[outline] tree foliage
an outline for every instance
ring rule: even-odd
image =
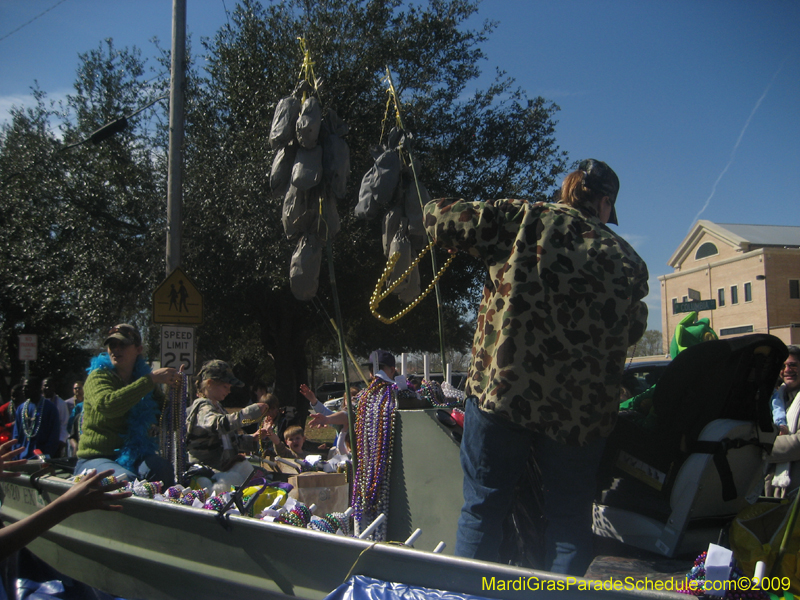
[[[280,396],[292,398],[306,371],[306,350],[310,343],[324,353],[337,351],[326,321],[334,312],[327,264],[323,264],[317,302],[303,305],[292,297],[288,287],[288,265],[294,245],[286,241],[281,224],[282,197],[270,193],[269,171],[273,156],[267,142],[275,104],[295,88],[303,57],[296,39],[302,36],[311,53],[315,74],[322,82],[318,95],[324,107],[333,109],[348,123],[352,170],[346,199],[338,204],[343,228],[333,244],[333,262],[348,344],[362,357],[375,348],[438,351],[437,304],[431,297],[396,325],[384,325],[368,314],[368,299],[386,261],[380,246],[380,222],[359,222],[352,217],[360,180],[371,165],[369,150],[394,123],[394,112],[387,113],[385,70],[389,68],[398,87],[406,129],[415,136],[414,154],[421,178],[434,197],[460,195],[478,200],[513,195],[543,200],[567,162],[554,141],[555,106],[541,98],[529,99],[506,78],[500,78],[488,89],[462,101],[468,83],[478,75],[482,44],[491,31],[491,23],[471,30],[464,23],[475,13],[477,3],[463,0],[435,1],[418,7],[393,0],[315,2],[292,0],[264,5],[249,0],[241,3],[214,39],[206,42],[208,76],[195,73],[194,93],[187,116],[186,261],[205,294],[209,315],[203,352],[257,356],[253,349],[236,346],[241,334],[260,339],[265,353],[274,361]],[[461,256],[442,280],[447,345],[461,350],[469,344],[473,328],[471,317],[483,268]]]
[[[628,357],[652,356],[661,355],[669,352],[664,346],[664,342],[662,332],[657,330],[647,330],[637,344],[628,349]]]
[[[242,376],[273,378],[284,402],[294,403],[299,383],[305,381],[309,357],[339,353],[329,320],[335,312],[331,273],[335,276],[347,343],[359,357],[376,348],[438,352],[437,302],[430,297],[396,325],[384,325],[369,315],[368,300],[385,263],[380,241],[381,221],[356,221],[352,215],[361,178],[373,162],[368,149],[383,140],[395,117],[387,105],[385,73],[388,67],[397,86],[406,130],[414,135],[414,156],[420,178],[433,197],[458,196],[476,200],[509,196],[545,200],[568,161],[555,142],[556,106],[542,98],[530,98],[501,71],[487,89],[467,94],[485,59],[481,49],[494,25],[467,26],[479,6],[476,0],[434,0],[418,5],[395,0],[284,0],[263,5],[253,0],[241,0],[214,38],[203,41],[203,70],[190,61],[187,79],[182,265],[204,295],[205,323],[198,331],[198,361],[216,357],[232,361]],[[147,112],[132,118],[130,128],[99,145],[76,144],[99,127],[154,100],[165,84],[148,84],[139,51],[117,50],[109,40],[81,57],[74,94],[57,110],[38,90],[36,108],[16,111],[0,135],[0,180],[3,186],[0,330],[3,354],[11,357],[14,332],[41,332],[51,348],[72,348],[95,338],[99,329],[124,317],[147,325],[150,295],[163,276],[166,127],[153,128]],[[318,296],[312,304],[296,301],[288,287],[289,260],[295,245],[286,240],[281,223],[282,198],[272,194],[268,181],[273,154],[267,140],[276,103],[295,88],[303,59],[297,37],[305,39],[319,84],[319,100],[349,124],[351,171],[347,194],[338,206],[343,228],[332,244],[332,261],[323,261]],[[445,338],[453,352],[463,352],[469,345],[484,267],[460,255],[441,281]],[[66,361],[54,350],[43,358],[54,367]],[[429,261],[423,261],[423,283],[431,278]],[[401,307],[390,302],[380,310],[388,314]]]
[[[145,70],[137,51],[117,50],[109,39],[82,56],[74,91],[59,107],[48,101],[45,93],[35,88],[36,105],[29,109],[16,108],[0,134],[0,175],[3,209],[0,213],[0,237],[3,241],[3,255],[0,264],[0,344],[14,382],[23,368],[16,360],[17,333],[38,333],[40,349],[35,367],[41,376],[52,371],[75,377],[85,368],[85,352],[79,348],[87,342],[96,342],[96,332],[123,318],[134,319],[147,309],[147,292],[157,280],[163,246],[163,174],[157,170],[157,151],[135,117],[130,128],[99,145],[80,143],[103,124],[134,111],[152,97],[154,91],[143,81]]]

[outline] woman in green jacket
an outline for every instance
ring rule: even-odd
[[[84,407],[82,415],[80,439],[75,470],[76,475],[91,467],[100,471],[112,469],[117,476],[124,474],[132,481],[136,478],[141,480],[162,481],[166,487],[174,484],[173,466],[168,461],[157,455],[158,441],[152,434],[153,426],[157,424],[160,406],[154,397],[158,384],[175,385],[181,376],[176,369],[168,367],[151,370],[144,360],[141,335],[133,325],[121,324],[110,329],[104,343],[107,350],[93,359],[84,386]]]

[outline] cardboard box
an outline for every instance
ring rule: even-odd
[[[309,506],[316,503],[315,514],[320,515],[335,512],[343,512],[348,508],[350,499],[349,488],[346,475],[342,473],[307,472],[289,477],[289,483],[294,487],[288,495]]]

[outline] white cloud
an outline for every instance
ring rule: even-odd
[[[33,94],[13,94],[4,96],[0,96],[0,125],[3,125],[11,121],[11,112],[12,108],[27,108],[36,106],[36,101]],[[46,106],[52,105],[57,107],[59,102],[66,101],[67,94],[71,91],[61,91],[52,94],[48,93],[45,97]]]
[[[619,235],[625,240],[636,250],[640,250],[642,246],[644,246],[648,238],[648,236],[640,234],[630,233],[626,233],[620,232]]]
[[[0,96],[0,123],[4,123],[10,121],[10,112],[13,107],[22,107],[33,106],[36,102],[31,94],[26,95],[18,95]]]

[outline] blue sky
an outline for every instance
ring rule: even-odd
[[[698,217],[720,223],[750,223],[800,226],[800,6],[797,0],[483,0],[475,25],[485,18],[499,23],[485,47],[484,77],[476,83],[483,88],[499,66],[532,96],[540,95],[560,106],[556,136],[559,146],[574,159],[592,157],[607,161],[621,178],[617,208],[620,234],[631,242],[648,264],[651,280],[649,329],[661,329],[659,276],[672,271],[666,263]],[[155,57],[154,36],[170,48],[172,2],[168,0],[3,0],[0,4],[0,121],[6,120],[9,106],[29,102],[33,80],[53,99],[71,92],[79,54],[95,47],[105,37],[112,37],[117,47],[138,45],[144,57]],[[235,0],[188,0],[187,29],[197,54],[201,36],[211,36],[226,21],[225,8],[233,9]]]

